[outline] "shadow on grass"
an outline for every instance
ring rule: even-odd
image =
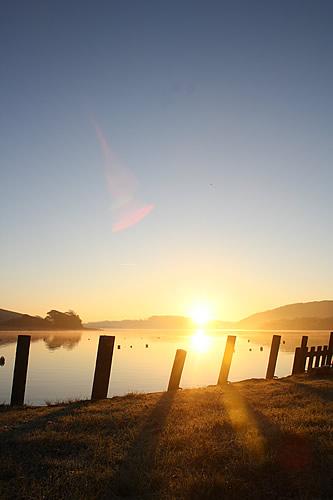
[[[257,474],[258,485],[254,486],[256,490],[256,494],[260,496],[261,484],[266,483],[264,489],[261,494],[265,493],[266,497],[275,498],[274,491],[278,492],[277,498],[326,498],[330,491],[331,464],[326,459],[327,453],[320,442],[315,445],[310,434],[306,432],[306,428],[302,429],[302,422],[299,422],[299,431],[284,430],[261,411],[251,405],[247,398],[240,395],[235,387],[229,386],[227,391],[233,400],[241,401],[250,424],[255,426],[262,437],[265,457],[261,465],[257,462]],[[239,472],[246,481],[251,481],[246,477],[250,472],[253,477],[254,470],[249,463],[240,468]],[[313,393],[305,384],[300,384],[304,390]],[[323,398],[325,392],[318,391]]]
[[[163,393],[155,406],[145,419],[145,422],[126,454],[117,473],[117,478],[115,482],[112,486],[115,495],[123,497],[135,496],[156,490],[159,485],[155,483],[152,473],[155,466],[156,453],[161,435],[164,430],[167,418],[177,391],[172,391]]]

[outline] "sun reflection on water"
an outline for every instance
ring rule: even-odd
[[[212,341],[211,337],[206,335],[205,331],[202,329],[198,329],[192,336],[190,342],[190,343],[192,350],[198,353],[204,353],[208,351],[210,349]]]

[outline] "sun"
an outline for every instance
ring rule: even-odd
[[[199,326],[203,326],[207,324],[211,319],[212,321],[212,314],[211,309],[208,305],[200,304],[202,305],[197,305],[193,307],[190,311],[190,316],[193,322],[194,323]]]

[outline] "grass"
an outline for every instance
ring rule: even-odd
[[[235,499],[288,498],[309,499],[332,498],[333,442],[333,379],[311,379],[299,376],[271,381],[253,380],[231,384],[223,388],[214,387],[180,391],[176,393],[132,394],[98,402],[86,401],[47,407],[12,409],[5,407],[0,408],[0,476],[0,499],[22,498],[27,499],[77,499],[142,498],[199,499],[220,498]]]

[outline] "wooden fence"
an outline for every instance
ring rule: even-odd
[[[306,371],[310,372],[312,370],[316,368],[325,367],[332,367],[333,349],[333,332],[331,332],[329,342],[327,345],[321,346],[313,346],[309,349],[307,345],[308,337],[303,335],[301,346],[296,348],[295,353],[293,366],[292,371],[293,375],[297,374],[301,374]]]
[[[115,337],[113,336],[102,335],[99,339],[91,397],[92,400],[103,399],[107,397],[114,349]],[[11,406],[24,405],[24,399],[27,375],[31,336],[27,335],[19,335],[17,342],[11,398]],[[310,352],[307,346],[308,337],[303,336],[301,346],[296,349],[292,374],[304,373],[306,367],[306,363],[308,359],[307,369],[310,370],[314,367],[325,366],[331,366],[333,354],[333,331],[330,336],[329,344],[326,346],[311,347]],[[236,341],[236,336],[228,335],[226,345],[218,378],[217,385],[223,385],[227,383]],[[178,349],[176,353],[169,380],[168,391],[175,391],[179,389],[183,369],[186,357],[186,350]],[[275,375],[275,371],[280,344],[281,339],[281,335],[273,335],[270,351],[266,374],[266,379],[273,379]]]

